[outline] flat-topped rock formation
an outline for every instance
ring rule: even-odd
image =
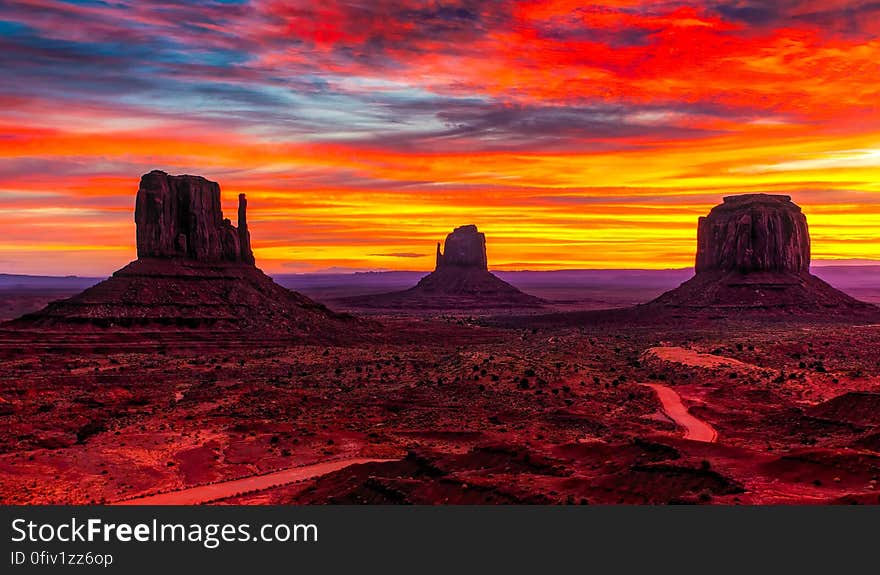
[[[458,269],[465,268],[488,270],[485,234],[478,231],[477,226],[473,225],[465,225],[454,229],[446,238],[443,253],[441,253],[441,243],[437,242],[436,263],[435,270],[440,270],[446,268]]]
[[[699,273],[715,271],[734,271],[745,274],[756,272],[771,272],[808,273],[810,266],[810,240],[806,217],[788,195],[746,194],[725,197],[723,203],[713,208],[707,216],[699,218],[695,271]]]
[[[44,310],[15,319],[12,325],[21,327],[64,328],[74,325],[102,328],[158,328],[169,327],[244,331],[260,337],[268,335],[307,335],[322,339],[336,339],[336,335],[349,333],[359,320],[336,313],[300,294],[283,288],[256,267],[246,217],[246,197],[239,195],[237,227],[222,215],[219,184],[198,176],[171,176],[159,170],[142,176],[135,203],[138,258],[96,285],[71,298],[50,303]]]
[[[662,295],[646,306],[687,309],[734,310],[762,309],[814,314],[835,310],[877,310],[874,306],[856,300],[810,274],[810,240],[806,217],[788,195],[746,194],[726,197],[723,203],[713,208],[708,215],[699,219],[695,276],[677,288]]]
[[[219,185],[202,177],[188,175],[172,176],[156,170],[142,176],[136,198],[135,219],[137,230],[137,258],[185,258],[202,262],[238,262],[255,265],[246,218],[246,198],[244,194],[239,194],[238,227],[233,226],[229,219],[224,219],[221,209]]]
[[[399,292],[349,298],[340,301],[345,305],[367,308],[424,309],[447,309],[452,312],[464,309],[471,310],[501,308],[539,307],[544,303],[541,299],[524,293],[488,271],[485,234],[479,231],[475,225],[466,225],[454,229],[447,237],[442,250],[439,242],[437,246],[435,270],[423,278],[412,288]]]

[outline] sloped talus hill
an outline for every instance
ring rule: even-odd
[[[36,327],[57,327],[63,325],[85,325],[105,328],[138,326],[149,327],[175,326],[179,327],[252,330],[269,329],[280,334],[291,333],[315,333],[341,322],[355,321],[344,314],[338,314],[300,294],[282,287],[254,266],[207,263],[181,259],[144,258],[131,262],[104,281],[68,299],[51,303],[40,312],[22,317],[15,322]]]

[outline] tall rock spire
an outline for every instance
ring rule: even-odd
[[[239,197],[237,229],[240,247],[240,257],[242,262],[250,264],[255,264],[255,260],[252,252],[249,232],[248,228],[246,215],[247,203],[246,195],[242,192]]]
[[[441,252],[441,243],[437,241],[436,252],[436,257],[435,270],[439,269],[442,265],[443,260],[443,256]]]

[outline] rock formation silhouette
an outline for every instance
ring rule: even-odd
[[[779,310],[795,313],[817,313],[830,309],[874,309],[874,307],[854,299],[810,274],[810,240],[806,217],[788,195],[745,194],[725,197],[723,203],[713,208],[708,215],[699,219],[695,276],[677,288],[662,295],[647,305],[686,309],[756,309]]]
[[[198,176],[172,176],[160,171],[153,171],[142,176],[135,203],[135,216],[138,258],[113,274],[110,278],[69,299],[53,302],[40,311],[15,320],[16,325],[34,327],[63,327],[73,325],[114,328],[175,326],[179,328],[240,330],[254,336],[279,335],[299,335],[330,339],[343,332],[350,333],[357,322],[354,318],[336,313],[300,294],[279,286],[255,266],[246,216],[247,202],[244,194],[239,195],[237,228],[222,216],[219,184]]]
[[[234,227],[228,219],[224,219],[221,209],[219,185],[202,177],[189,175],[175,176],[156,170],[143,176],[136,196],[135,219],[137,230],[137,258],[170,258],[179,257],[205,262],[242,262],[254,265],[246,219],[246,199],[244,194],[239,194],[238,228]]]
[[[485,234],[479,231],[475,225],[466,225],[455,228],[446,238],[442,250],[439,242],[436,251],[436,263],[434,271],[423,278],[412,288],[399,292],[351,298],[346,298],[345,303],[360,307],[419,308],[458,310],[463,309],[532,307],[541,306],[544,302],[537,297],[526,294],[488,271]]]
[[[735,271],[745,274],[756,272],[784,272],[797,274],[810,272],[810,239],[806,219],[800,208],[787,195],[746,194],[725,197],[723,203],[713,208],[708,215],[699,219],[695,272],[700,273],[714,271]]]
[[[435,269],[450,268],[471,268],[488,270],[485,235],[479,231],[475,225],[466,225],[454,229],[445,239],[444,254],[440,250],[440,241],[437,245],[437,257]]]

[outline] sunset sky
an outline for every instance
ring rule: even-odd
[[[0,0],[0,273],[106,275],[134,258],[134,196],[140,175],[153,169],[203,175],[221,184],[225,211],[233,218],[236,194],[248,193],[250,226],[258,264],[268,272],[432,268],[435,242],[458,225],[473,223],[487,233],[490,267],[495,269],[662,268],[692,265],[697,218],[728,194],[755,191],[789,193],[807,214],[817,259],[880,259],[880,2],[817,0],[675,2],[616,0],[588,4],[575,1],[375,0],[279,2],[270,0],[195,2]]]

